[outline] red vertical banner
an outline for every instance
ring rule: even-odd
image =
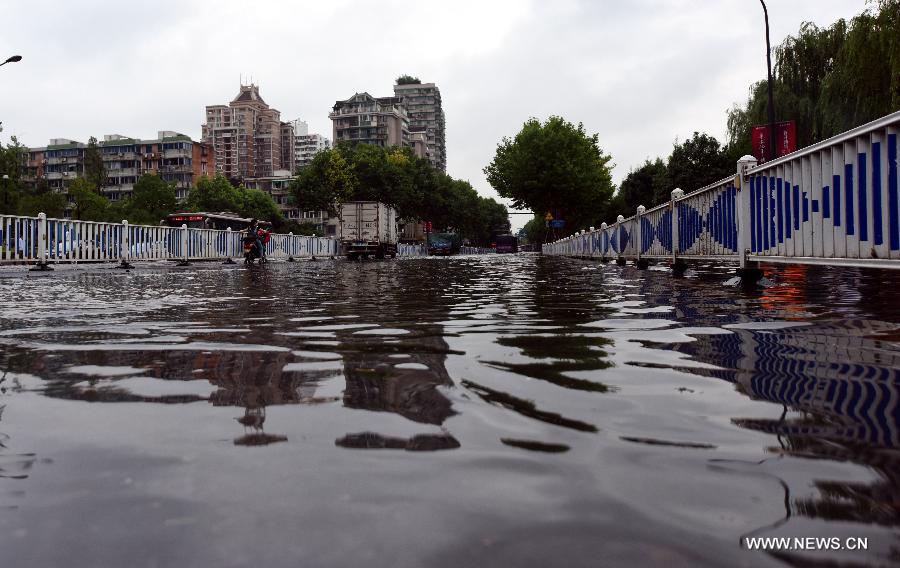
[[[780,157],[796,151],[796,126],[795,121],[786,121],[784,122],[776,123],[776,156]],[[752,152],[754,156],[761,163],[772,159],[770,149],[770,129],[768,125],[757,125],[752,128],[751,138]]]

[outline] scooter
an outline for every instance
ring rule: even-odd
[[[246,264],[252,264],[254,260],[258,258],[260,264],[265,263],[266,259],[261,253],[258,247],[258,238],[250,236],[245,236],[243,240],[244,256]]]

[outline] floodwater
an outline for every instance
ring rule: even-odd
[[[0,278],[0,563],[4,566],[180,567],[281,566],[389,567],[677,565],[765,566],[826,561],[882,565],[900,562],[900,274],[798,267],[768,271],[772,286],[754,292],[726,285],[728,270],[702,265],[680,280],[668,272],[522,254],[362,262],[323,261],[253,267],[199,264],[186,268],[143,267],[127,273],[103,268]],[[867,551],[748,551],[745,537],[864,537]]]

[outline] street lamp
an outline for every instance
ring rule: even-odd
[[[767,9],[764,0],[760,0],[764,11],[764,15],[766,30],[767,62],[767,66],[768,76],[767,80],[768,92],[768,118],[770,134],[770,154],[772,159],[777,158],[776,143],[776,132],[773,87],[769,25]]]
[[[17,55],[13,55],[0,64],[0,66],[4,65],[7,63],[9,63],[21,61],[22,57],[23,56]]]

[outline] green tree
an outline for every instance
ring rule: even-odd
[[[669,180],[667,166],[659,157],[653,161],[647,160],[640,167],[629,172],[620,185],[614,200],[615,207],[614,211],[615,215],[621,214],[626,217],[635,214],[637,207],[643,205],[648,208],[670,199],[670,191],[674,188]]]
[[[107,174],[96,138],[92,136],[89,139],[88,145],[85,151],[84,160],[84,176],[89,185],[94,188],[95,192],[100,192],[103,186],[106,185],[107,178]]]
[[[559,117],[553,115],[544,123],[532,118],[526,122],[520,132],[512,139],[504,138],[499,145],[494,159],[484,170],[488,180],[500,196],[512,199],[514,208],[529,208],[537,214],[549,212],[567,221],[567,230],[576,230],[594,224],[595,220],[606,217],[614,190],[609,165],[611,158],[600,149],[597,135],[587,135],[582,124],[575,126]]]
[[[66,194],[54,192],[45,192],[43,193],[24,193],[20,198],[18,205],[18,214],[25,216],[36,216],[43,211],[48,218],[60,218],[64,216],[65,211],[67,204]]]
[[[194,211],[217,212],[229,212],[239,215],[245,204],[240,191],[236,188],[222,174],[217,174],[213,179],[203,176],[189,192],[187,200],[188,208]]]
[[[417,77],[406,74],[399,76],[396,80],[396,84],[398,85],[417,84],[421,84],[421,80]]]
[[[523,229],[529,243],[535,244],[539,246],[545,242],[547,233],[547,222],[543,216],[539,215],[535,215],[535,217],[526,223]]]
[[[243,203],[240,211],[243,216],[267,221],[274,222],[282,217],[279,207],[268,193],[260,190],[239,188],[242,194]]]
[[[692,137],[680,144],[676,143],[667,163],[667,177],[672,189],[680,188],[687,193],[724,178],[735,173],[736,166],[725,150],[714,137],[694,132]],[[668,200],[669,196],[660,195],[660,202]],[[656,204],[642,203],[648,208]]]
[[[359,183],[352,167],[338,149],[331,149],[322,151],[316,154],[310,165],[303,169],[297,177],[290,183],[290,189],[294,202],[301,211],[327,211],[332,215],[337,215],[337,207],[339,203],[354,198]]]
[[[25,159],[27,148],[20,144],[15,136],[11,136],[9,143],[5,147],[0,144],[0,213],[13,214],[17,212],[19,200],[21,196],[21,182],[20,178],[22,165]]]
[[[73,203],[73,217],[78,220],[93,221],[107,221],[108,215],[109,201],[103,196],[97,193],[94,187],[84,178],[78,178],[68,186],[68,194]]]
[[[157,175],[151,174],[144,174],[136,182],[131,196],[124,204],[124,209],[129,221],[138,224],[156,224],[167,215],[173,212],[177,205],[177,197],[174,184],[168,183]]]
[[[900,1],[896,0],[869,1],[870,7],[849,22],[841,19],[825,29],[805,22],[796,35],[788,36],[775,50],[774,80],[775,117],[777,121],[796,121],[798,147],[805,147],[900,109]],[[753,126],[767,124],[767,81],[760,81],[750,87],[748,100],[742,105],[736,105],[727,113],[729,155],[734,158],[751,152],[750,134]]]

